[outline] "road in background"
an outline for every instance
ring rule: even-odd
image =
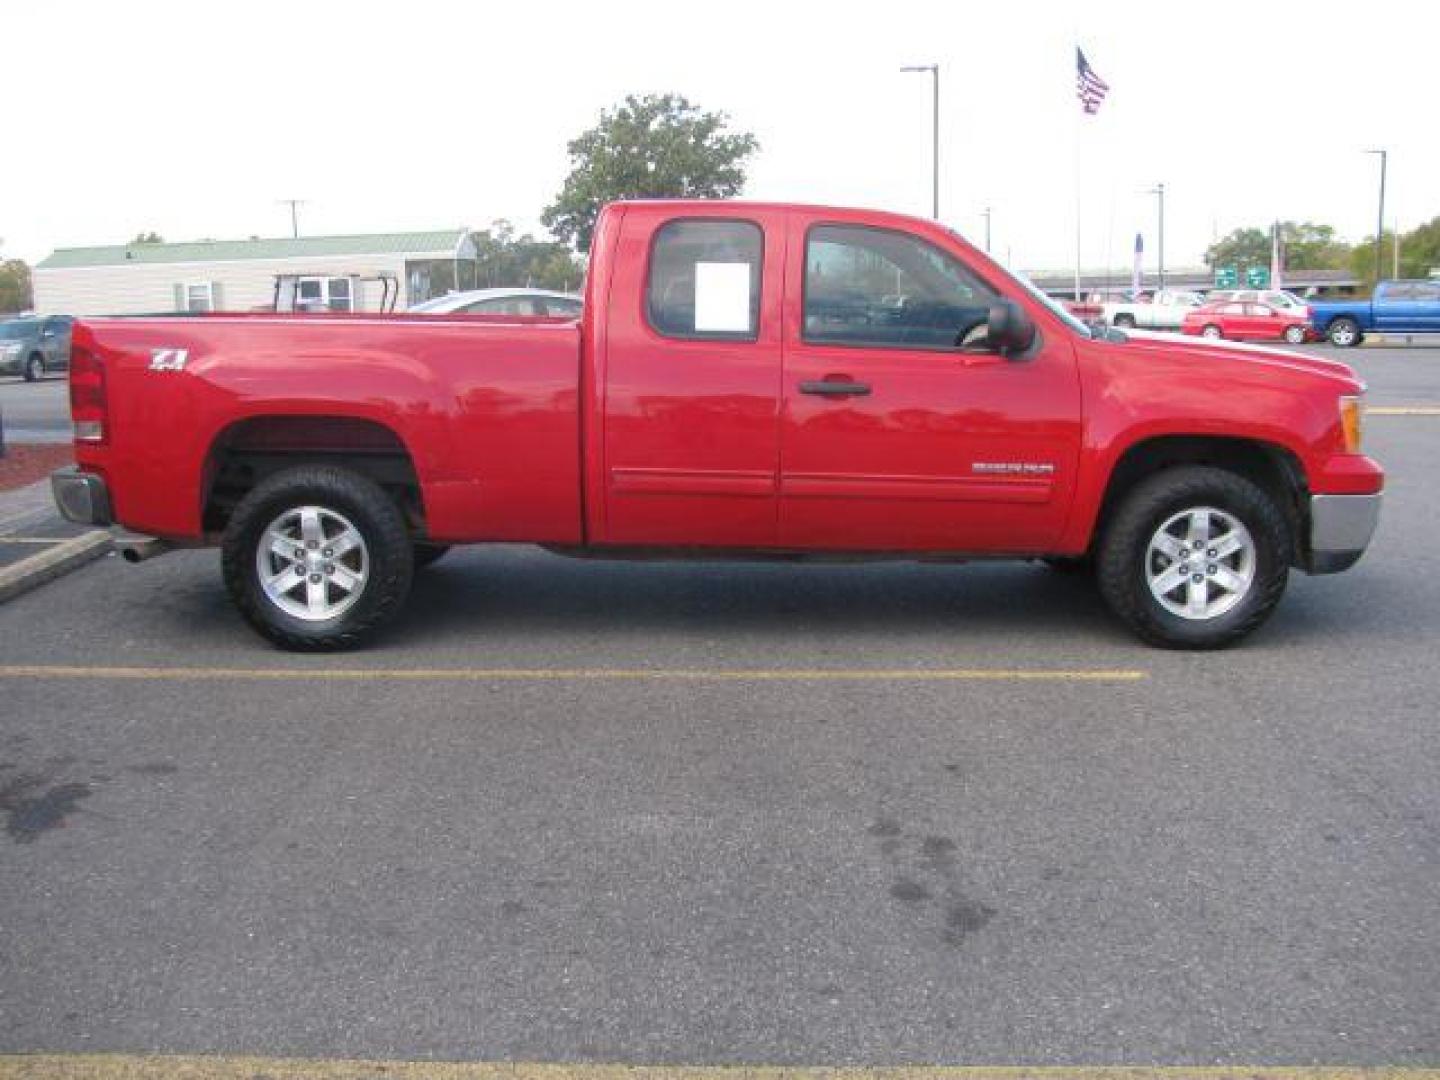
[[[1435,739],[1440,517],[1434,474],[1440,416],[1378,416],[1366,438],[1391,475],[1380,535],[1356,569],[1328,579],[1296,575],[1274,619],[1241,648],[1210,655],[1141,647],[1107,616],[1090,583],[1027,564],[826,566],[582,563],[518,547],[459,551],[421,575],[408,611],[376,648],[335,658],[278,654],[245,629],[225,598],[214,552],[180,552],[131,568],[109,558],[0,608],[0,1050],[185,1051],[358,1057],[719,1063],[1440,1063],[1440,740]],[[1440,405],[1440,350],[1350,350],[1379,403]]]

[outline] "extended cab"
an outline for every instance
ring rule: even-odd
[[[323,648],[354,644],[395,615],[417,570],[457,543],[525,541],[577,555],[1006,557],[1094,566],[1106,601],[1141,637],[1164,646],[1219,647],[1257,627],[1278,601],[1292,565],[1317,574],[1345,569],[1361,556],[1377,520],[1384,474],[1360,449],[1361,384],[1346,365],[1284,352],[1088,328],[936,222],[876,212],[737,202],[656,201],[612,204],[599,217],[580,321],[490,316],[233,315],[91,320],[77,323],[70,389],[78,465],[53,477],[57,502],[71,520],[118,524],[157,539],[129,545],[132,560],[171,545],[221,544],[223,575],[236,605],[259,631],[284,647]]]
[[[1440,333],[1440,280],[1385,280],[1378,283],[1371,298],[1328,301],[1311,301],[1309,315],[1313,328],[1335,345],[1345,347],[1360,345],[1367,332],[1407,334]]]

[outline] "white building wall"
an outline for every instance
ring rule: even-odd
[[[272,306],[276,274],[313,276],[392,275],[398,280],[401,294],[397,310],[404,310],[407,303],[406,260],[450,258],[451,252],[359,256],[353,255],[195,263],[141,263],[103,267],[39,268],[33,271],[35,310],[40,313],[85,316],[157,313],[177,311],[177,287],[213,282],[218,292],[218,307],[223,310],[243,311]],[[363,284],[359,294],[359,310],[378,311],[382,292],[379,282]]]

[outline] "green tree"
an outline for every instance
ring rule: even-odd
[[[679,94],[628,96],[620,107],[602,112],[599,122],[567,145],[571,169],[558,196],[543,212],[542,221],[561,241],[587,251],[600,208],[609,201],[626,198],[667,197],[723,198],[733,196],[744,187],[746,163],[759,147],[751,133],[726,131],[729,117],[722,112],[705,112]]]
[[[578,288],[584,274],[584,268],[565,244],[549,240],[539,240],[528,234],[517,236],[510,222],[502,219],[493,222],[488,229],[475,231],[474,236],[478,251],[476,287],[515,286],[546,288],[572,291]]]
[[[1284,266],[1290,270],[1345,269],[1350,265],[1351,246],[1336,239],[1333,227],[1311,222],[1282,221],[1279,225],[1284,254]],[[1205,255],[1205,261],[1210,267],[1225,266],[1268,266],[1271,260],[1272,239],[1270,227],[1242,227],[1235,230],[1210,246]]]
[[[1399,237],[1399,260],[1398,277],[1403,278],[1427,278],[1433,271],[1440,271],[1440,217],[1436,217]],[[1350,266],[1354,273],[1369,287],[1373,287],[1376,279],[1375,238],[1373,234],[1362,239],[1353,249]],[[1395,276],[1395,234],[1388,230],[1382,234],[1381,280]]]
[[[23,261],[18,259],[10,259],[0,262],[0,313],[12,313],[30,310],[33,306],[33,296],[30,267]]]
[[[162,237],[155,231],[138,233],[130,242],[130,245],[161,244],[165,243]]]

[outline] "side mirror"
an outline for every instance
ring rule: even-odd
[[[1003,355],[1022,353],[1033,344],[1036,332],[1035,325],[1023,308],[1013,301],[1002,299],[989,307],[987,333],[987,341],[990,346]]]

